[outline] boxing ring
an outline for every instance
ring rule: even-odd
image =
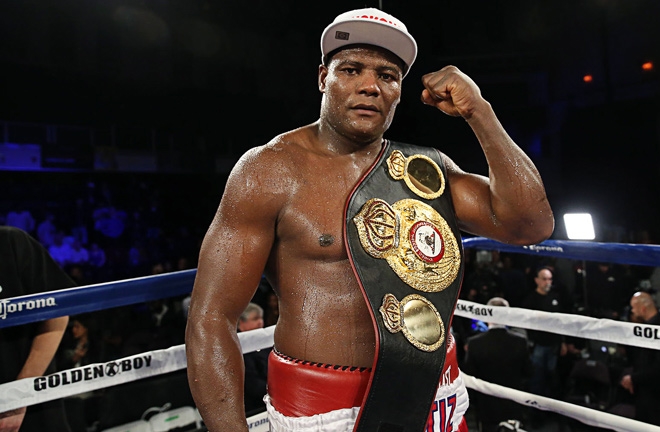
[[[140,303],[170,297],[185,295],[191,292],[197,270],[188,270],[178,272],[67,289],[0,300],[0,328],[25,324],[68,315],[73,315]],[[103,363],[98,363],[61,371],[44,377],[27,378],[0,385],[0,413],[19,408],[76,395],[185,369],[186,359],[184,344],[166,349],[151,351]],[[539,330],[575,337],[644,348],[660,349],[660,337],[657,326],[594,318],[579,315],[543,312],[511,307],[488,306],[459,299],[455,312],[456,316],[533,330]],[[521,247],[508,245],[482,238],[466,238],[463,247],[580,260],[660,267],[660,246],[548,240],[538,245]],[[659,427],[589,408],[489,383],[464,374],[466,387],[489,395],[512,400],[522,405],[560,414],[588,425],[618,431],[660,432]],[[274,326],[238,334],[243,353],[272,347],[274,330]],[[264,412],[248,419],[250,430],[257,432],[270,430]],[[202,423],[197,413],[197,423]],[[112,428],[107,431],[127,429]]]

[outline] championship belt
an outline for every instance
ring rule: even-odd
[[[443,370],[452,316],[460,289],[463,272],[463,248],[446,179],[446,171],[438,150],[386,141],[378,160],[354,190],[347,202],[344,227],[347,251],[364,296],[369,306],[376,330],[376,355],[368,391],[363,401],[354,432],[422,432],[425,427]]]

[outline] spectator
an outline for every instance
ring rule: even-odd
[[[60,230],[56,234],[54,238],[54,242],[48,249],[48,251],[52,257],[60,266],[64,266],[71,262],[73,250],[70,244],[64,241],[65,236],[64,232]]]
[[[558,356],[563,356],[568,352],[563,336],[552,333],[530,330],[528,334],[530,340],[533,344],[532,356],[533,374],[530,384],[531,392],[539,395],[550,396],[556,396],[557,385],[556,368]],[[530,309],[549,312],[564,312],[560,299],[560,295],[552,289],[553,274],[548,267],[542,267],[536,271],[534,280],[536,285],[536,290],[529,294],[523,303],[523,307]]]
[[[658,350],[637,348],[631,351],[632,363],[632,371],[624,375],[619,384],[633,395],[637,420],[660,426],[660,381],[660,354]],[[636,292],[630,300],[631,309],[631,321],[639,322],[652,325],[660,325],[660,314],[651,296],[645,292]]]
[[[45,220],[40,223],[37,228],[37,237],[41,244],[47,248],[49,248],[53,244],[56,231],[54,223],[54,215],[51,213],[47,213]]]
[[[6,225],[18,228],[28,233],[32,233],[35,228],[35,221],[32,215],[29,210],[25,209],[21,209],[19,210],[13,210],[8,213],[6,219]]]
[[[101,267],[105,264],[106,260],[106,256],[104,250],[100,248],[97,243],[93,243],[90,248],[89,255],[89,262],[92,266],[97,267]]]
[[[24,231],[12,227],[2,226],[0,232],[0,298],[4,299],[71,287],[76,285],[57,264],[39,242]],[[32,324],[10,327],[0,330],[0,384],[20,379],[53,373],[57,370],[52,362],[68,323],[68,316],[63,316]],[[19,430],[23,432],[40,431],[66,432],[70,430],[64,414],[64,406],[61,399],[25,408],[21,408],[0,414],[0,430]]]
[[[531,376],[532,368],[526,340],[519,335],[510,331],[503,325],[488,323],[488,330],[468,339],[465,363],[463,370],[467,373],[489,382],[520,390],[525,388],[527,379]],[[490,396],[477,392],[474,398],[478,420],[481,425],[481,432],[497,432],[499,423],[508,420],[522,420],[521,415],[523,411],[522,407],[518,404],[509,400]],[[488,301],[487,305],[509,307],[508,301],[498,296]]]
[[[81,264],[83,265],[89,263],[89,253],[87,249],[83,247],[79,240],[75,239],[73,242],[71,247],[70,262],[74,264]]]
[[[263,399],[266,393],[267,374],[268,364],[268,356],[271,350],[266,349],[248,353],[243,356],[245,364],[244,393],[245,410],[247,415],[252,415],[265,410],[265,405]],[[238,332],[244,332],[257,329],[264,327],[263,314],[263,309],[258,305],[251,302],[240,316],[238,322]]]
[[[61,356],[62,360],[60,366],[63,369],[68,369],[94,363],[100,360],[95,354],[96,351],[94,345],[96,342],[93,334],[94,322],[92,317],[88,315],[81,315],[72,318],[67,346],[63,342],[61,352]]]

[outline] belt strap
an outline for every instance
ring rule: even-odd
[[[347,203],[345,217],[345,239],[350,260],[371,313],[376,331],[376,356],[369,388],[362,405],[355,432],[423,432],[442,373],[452,315],[460,288],[463,267],[462,247],[448,187],[444,182],[445,170],[436,149],[409,146],[386,142],[378,161],[353,191]],[[439,172],[442,188],[428,189],[408,173],[423,160],[430,160]]]

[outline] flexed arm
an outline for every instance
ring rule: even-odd
[[[554,226],[554,219],[539,172],[531,160],[512,140],[501,125],[489,103],[483,98],[479,89],[472,79],[453,66],[448,66],[437,72],[425,75],[422,79],[425,88],[422,92],[422,102],[435,107],[451,116],[461,116],[466,120],[474,132],[481,145],[489,166],[489,178],[464,172],[455,163],[445,156],[454,207],[462,230],[510,244],[532,244],[541,242],[551,236]]]
[[[208,429],[213,432],[236,431],[247,431],[243,397],[244,377],[244,366],[242,354],[236,331],[238,318],[248,304],[257,288],[275,238],[275,225],[280,203],[273,190],[261,186],[260,175],[268,175],[268,170],[259,164],[258,160],[264,161],[255,150],[245,155],[233,170],[228,181],[219,209],[206,235],[201,248],[199,264],[192,295],[186,332],[186,347],[189,383],[193,397]]]

